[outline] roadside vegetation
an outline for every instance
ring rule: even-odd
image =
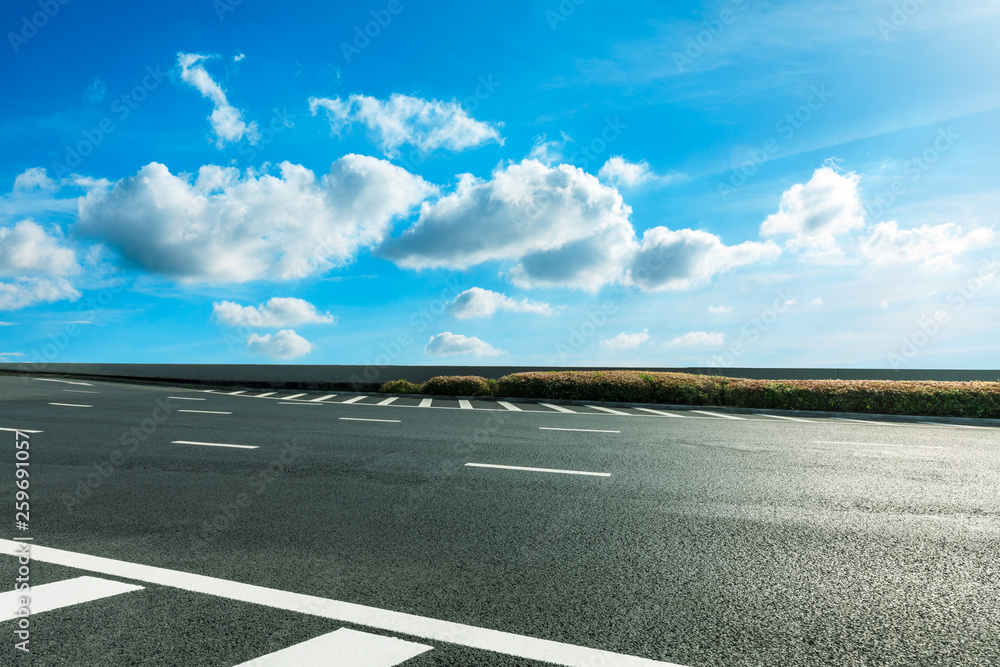
[[[416,393],[451,396],[493,396],[538,399],[557,399],[685,405],[910,415],[1000,418],[1000,382],[874,381],[835,380],[758,380],[678,373],[609,370],[605,371],[568,371],[516,373],[495,380],[474,376],[441,376],[420,384],[400,380],[384,383],[379,390],[386,393]]]

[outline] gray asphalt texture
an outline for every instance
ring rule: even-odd
[[[683,420],[622,409],[624,417],[574,405],[572,415],[529,404],[512,413],[487,400],[473,402],[473,410],[418,408],[413,398],[375,407],[382,395],[344,406],[345,394],[319,404],[268,399],[153,386],[94,382],[88,387],[0,376],[0,427],[42,430],[31,438],[31,536],[40,545],[264,586],[691,666],[782,665],[1000,665],[1000,432],[994,429],[813,419],[797,422],[752,416],[737,421],[685,412]],[[31,659],[13,650],[12,621],[0,623],[0,665],[234,665],[350,624],[143,583],[144,590],[33,616]],[[532,665],[541,663],[395,634],[435,648],[404,665]],[[612,473],[610,478],[465,467],[468,462]],[[14,434],[0,430],[0,473],[13,494]],[[35,585],[90,573],[35,561],[32,574]],[[172,444],[173,439],[259,446],[257,450]],[[0,556],[0,581],[14,582],[16,561]],[[0,538],[17,537],[11,504]],[[550,431],[539,427],[616,430],[621,433]],[[153,421],[159,401],[173,410],[159,424]],[[180,413],[177,409],[232,411],[231,415]],[[90,404],[92,408],[53,407],[50,402]],[[344,421],[340,417],[401,420],[396,422]],[[207,399],[163,403],[169,395]],[[434,406],[459,407],[456,400],[434,400]]]

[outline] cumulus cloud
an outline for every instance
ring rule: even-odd
[[[213,317],[221,323],[233,326],[245,326],[267,328],[313,324],[334,324],[336,320],[329,312],[321,314],[314,305],[305,300],[298,298],[275,297],[258,306],[244,306],[228,301],[213,303]]]
[[[497,356],[506,353],[502,350],[498,349],[476,337],[469,337],[459,334],[455,334],[446,331],[431,337],[425,348],[425,355],[430,356],[444,356],[461,355],[484,356]]]
[[[499,311],[551,315],[553,310],[549,304],[525,299],[518,300],[508,297],[504,294],[474,287],[459,294],[448,306],[449,311],[458,319],[482,318],[489,318]]]
[[[528,157],[547,165],[563,160],[563,154],[566,144],[572,140],[566,133],[560,132],[561,139],[548,141],[545,134],[535,137],[533,145]]]
[[[50,233],[33,221],[24,220],[11,227],[0,227],[0,277],[12,280],[0,282],[0,310],[14,310],[41,303],[78,299],[81,295],[66,278],[71,275],[78,273],[80,269],[73,250],[61,245],[59,236]]]
[[[339,135],[353,123],[362,123],[387,156],[395,156],[400,145],[409,144],[427,153],[440,148],[457,151],[495,141],[502,145],[504,141],[495,125],[475,120],[456,101],[446,102],[393,93],[387,101],[355,93],[345,100],[338,98],[309,98],[309,105],[313,116],[323,109],[334,133]]]
[[[243,282],[253,280],[291,280],[319,273],[350,262],[359,249],[381,242],[395,219],[406,215],[437,188],[385,160],[351,154],[334,161],[329,173],[319,178],[309,169],[285,161],[279,165],[280,177],[211,165],[201,167],[197,175],[172,175],[166,166],[155,162],[108,187],[94,187],[79,204],[79,231],[96,236],[119,249],[125,257],[149,271],[185,281]]]
[[[688,347],[711,346],[721,346],[724,342],[724,333],[716,332],[694,331],[674,338],[666,344],[669,347]]]
[[[817,255],[841,255],[836,237],[864,227],[865,219],[859,196],[858,185],[861,177],[853,172],[842,174],[827,165],[816,170],[808,183],[794,185],[782,194],[778,212],[767,217],[761,226],[760,233],[764,236],[791,236],[785,244],[789,249],[795,251],[806,249]]]
[[[649,340],[648,329],[644,329],[642,332],[632,333],[623,332],[609,339],[602,340],[599,345],[606,350],[619,350],[632,349],[640,346]]]
[[[54,278],[20,277],[10,282],[0,282],[0,310],[14,310],[34,305],[38,303],[49,303],[57,301],[78,299],[81,295],[65,278],[58,277]]]
[[[15,178],[13,190],[16,192],[28,192],[37,190],[50,192],[58,189],[59,187],[55,181],[48,177],[46,169],[37,167],[29,168]]]
[[[210,56],[187,53],[178,53],[178,63],[181,68],[181,79],[198,90],[202,95],[213,103],[214,108],[209,118],[213,131],[216,136],[216,146],[221,149],[227,143],[240,141],[245,135],[252,145],[258,141],[258,131],[256,122],[245,123],[242,112],[230,104],[223,89],[211,77],[200,63]]]
[[[291,359],[303,356],[314,349],[314,345],[291,329],[283,329],[274,334],[261,335],[254,333],[249,336],[247,344],[251,353],[278,359]]]
[[[708,306],[708,312],[715,314],[725,314],[732,311],[734,309],[730,306],[721,304],[716,306]]]
[[[975,228],[964,234],[961,227],[952,223],[936,225],[925,225],[912,229],[899,229],[896,221],[877,223],[859,242],[862,255],[874,264],[919,263],[927,267],[954,267],[953,258],[971,249],[982,247],[993,239],[994,231],[988,228]]]

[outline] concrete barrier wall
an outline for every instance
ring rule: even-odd
[[[477,375],[490,378],[497,378],[514,372],[573,370],[607,370],[608,367],[585,368],[498,366],[387,366],[383,367],[352,365],[240,365],[218,364],[97,364],[75,363],[23,364],[0,363],[0,372],[59,375],[114,379],[128,379],[160,383],[194,384],[299,389],[326,389],[372,391],[385,381],[399,379],[422,382],[439,375]],[[636,370],[680,372],[760,379],[834,379],[879,380],[1000,381],[1000,370],[902,370],[739,368],[666,368],[644,367]]]

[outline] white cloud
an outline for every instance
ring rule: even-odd
[[[561,139],[557,140],[547,141],[545,133],[535,137],[533,145],[528,157],[544,164],[549,165],[563,160],[563,152],[567,143],[571,141],[570,137],[566,133],[560,132]]]
[[[725,314],[732,311],[734,309],[730,306],[721,304],[717,306],[708,306],[708,312],[715,314]]]
[[[18,358],[26,356],[24,353],[16,352],[0,352],[0,362],[7,363],[11,362],[11,358]]]
[[[0,321],[0,327],[13,326],[15,326],[19,323],[11,322],[6,322]]]
[[[887,309],[890,307],[890,303],[888,300],[884,299],[880,301],[880,307],[883,309]]]
[[[411,145],[427,153],[440,148],[457,151],[495,141],[502,145],[504,141],[495,125],[476,120],[467,114],[458,102],[446,102],[393,93],[387,101],[355,93],[345,100],[338,98],[309,98],[309,107],[314,116],[321,107],[325,111],[332,130],[338,135],[356,121],[364,124],[380,147],[388,156],[395,156],[399,147],[405,144]]]
[[[822,298],[814,298],[816,299],[812,300],[811,305],[819,307],[820,306],[824,305],[824,302]]]
[[[254,333],[249,336],[247,343],[251,353],[278,359],[293,359],[309,353],[314,349],[314,345],[291,329],[284,329],[274,334],[261,335]]]
[[[321,179],[305,167],[285,162],[279,164],[280,177],[211,165],[202,167],[195,178],[188,174],[172,175],[165,165],[153,162],[141,169],[136,176],[122,179],[109,188],[93,188],[79,204],[79,231],[102,238],[144,269],[184,281],[243,282],[253,280],[288,280],[310,276],[350,262],[358,250],[382,241],[394,220],[405,215],[437,189],[422,179],[381,159],[351,154],[338,159]]]
[[[39,303],[47,303],[64,300],[77,300],[81,295],[64,277],[48,278],[20,277],[11,282],[0,282],[0,310],[14,310],[30,306]]]
[[[329,313],[320,313],[314,305],[305,300],[298,298],[275,297],[258,306],[244,306],[227,301],[213,303],[213,317],[222,323],[233,326],[244,326],[268,328],[313,324],[335,324],[336,318]]]
[[[73,250],[61,246],[58,238],[50,234],[38,224],[29,220],[24,220],[11,227],[0,227],[0,276],[62,276],[75,273],[79,270]]]
[[[503,311],[551,315],[553,310],[549,304],[525,299],[518,300],[508,297],[504,294],[474,287],[459,294],[448,307],[451,313],[458,319],[483,318],[490,318],[498,311]]]
[[[709,346],[721,346],[724,342],[724,333],[716,332],[694,331],[674,338],[666,344],[669,347],[686,347]]]
[[[178,53],[178,63],[181,68],[181,79],[198,90],[202,95],[213,103],[214,108],[209,118],[213,131],[216,136],[216,146],[221,149],[226,143],[240,141],[245,135],[251,145],[258,141],[258,131],[256,122],[245,123],[241,111],[229,104],[225,93],[219,84],[215,82],[200,63],[210,57],[205,55],[185,53]]]
[[[791,236],[786,245],[792,251],[804,249],[817,256],[842,254],[835,238],[865,226],[865,219],[859,196],[858,185],[861,177],[852,171],[842,175],[828,165],[816,170],[808,183],[794,185],[782,194],[779,211],[769,216],[761,225],[760,232],[763,236]]]
[[[59,187],[55,181],[48,177],[46,169],[37,167],[29,168],[15,178],[13,190],[15,191],[28,192],[33,190],[50,191],[56,191]]]
[[[645,343],[649,340],[648,329],[644,329],[642,332],[632,333],[622,332],[610,339],[600,340],[600,346],[605,349],[610,350],[618,350],[633,349]]]
[[[654,178],[648,163],[644,160],[637,163],[629,162],[621,156],[611,156],[598,171],[598,178],[617,187],[625,187],[630,188],[639,186]]]
[[[455,334],[446,331],[431,337],[425,348],[425,355],[430,356],[449,356],[463,354],[478,356],[497,356],[506,353],[502,350],[498,349],[476,337],[469,337],[459,334]]]
[[[962,228],[952,223],[929,225],[907,230],[899,229],[895,221],[876,224],[866,236],[859,240],[861,252],[871,262],[878,265],[901,263],[919,263],[928,267],[954,267],[953,257],[968,250],[982,247],[993,239],[993,229],[977,228],[963,234]]]

